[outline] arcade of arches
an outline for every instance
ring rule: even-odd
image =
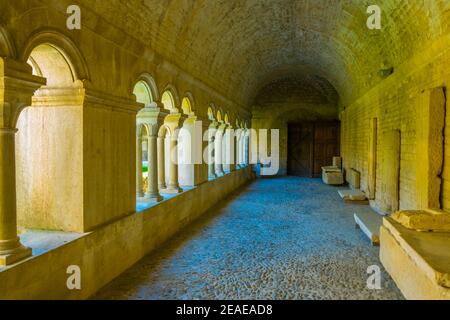
[[[378,0],[383,11],[381,31],[366,28],[367,6],[360,1],[297,0],[170,1],[0,0],[0,298],[87,299],[144,257],[164,247],[166,241],[219,204],[225,204],[229,195],[261,178],[263,184],[284,190],[292,181],[284,175],[320,176],[322,166],[329,166],[333,156],[341,156],[343,173],[358,172],[360,189],[370,201],[370,206],[318,208],[309,203],[309,210],[329,213],[322,223],[333,218],[333,212],[348,213],[349,225],[358,207],[381,218],[379,263],[389,275],[390,288],[397,286],[406,298],[450,299],[450,180],[448,88],[450,81],[450,2],[446,0]],[[259,129],[279,129],[279,178],[265,179],[258,176],[261,163],[253,162],[252,147],[257,145]],[[74,3],[81,8],[81,30],[67,30],[67,7]],[[73,265],[81,270],[82,289],[67,289],[67,267]],[[298,190],[289,190],[293,203],[315,189],[302,179]],[[317,197],[317,206],[335,202],[321,201],[320,196],[335,197],[338,189],[328,189]],[[297,237],[320,234],[320,230],[311,230]],[[270,188],[256,188],[262,193],[271,193]]]

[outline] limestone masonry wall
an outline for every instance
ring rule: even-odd
[[[368,191],[368,161],[370,122],[374,117],[378,119],[376,182],[376,195],[375,206],[381,206],[380,199],[385,190],[387,181],[383,181],[381,171],[384,155],[388,152],[387,143],[383,141],[384,133],[394,130],[399,130],[401,135],[400,174],[399,188],[400,209],[412,209],[417,208],[418,186],[421,182],[417,180],[417,171],[426,164],[418,162],[418,154],[424,151],[417,148],[418,139],[416,134],[422,121],[416,117],[423,107],[421,96],[425,91],[439,87],[448,87],[450,82],[450,38],[446,37],[439,40],[425,51],[418,53],[414,58],[395,68],[394,73],[366,94],[346,108],[340,115],[342,122],[342,153],[345,169],[353,168],[361,172],[361,189]],[[443,188],[441,194],[442,207],[450,210],[450,130],[447,124],[445,132],[445,154],[443,176]],[[446,123],[450,123],[450,114],[446,112]],[[450,103],[447,98],[447,111]]]

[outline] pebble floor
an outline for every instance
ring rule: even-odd
[[[354,226],[353,213],[362,210],[371,210],[366,206],[344,204],[337,194],[337,188],[324,185],[320,180],[289,177],[285,178],[258,180],[234,195],[206,214],[203,218],[172,239],[161,249],[145,258],[101,290],[93,299],[148,299],[152,300],[169,299],[331,299],[403,299],[402,295],[379,261],[379,249],[371,246],[368,239]],[[367,290],[367,268],[372,265],[379,265],[382,271],[382,290]]]

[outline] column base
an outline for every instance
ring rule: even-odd
[[[163,199],[164,198],[160,195],[148,195],[146,194],[144,198],[145,201],[150,202],[161,202]]]
[[[216,177],[222,177],[226,174],[224,172],[216,172]]]
[[[136,194],[137,198],[142,198],[146,195],[143,193],[138,193]]]
[[[4,267],[12,265],[18,262],[31,256],[32,256],[32,250],[31,248],[27,248],[23,246],[18,247],[20,248],[15,249],[10,252],[4,253],[0,252],[0,267]]]
[[[179,187],[169,186],[167,188],[160,190],[161,193],[166,194],[179,194],[183,192],[183,189]]]

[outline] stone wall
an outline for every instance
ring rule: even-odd
[[[440,40],[426,50],[418,53],[411,59],[396,67],[394,73],[359,99],[347,107],[340,115],[342,122],[342,152],[345,169],[353,168],[361,172],[361,179],[362,189],[368,191],[368,165],[370,121],[374,118],[378,119],[376,182],[376,198],[374,205],[380,207],[384,205],[380,203],[387,181],[383,181],[382,166],[387,146],[387,142],[383,140],[387,132],[399,129],[401,138],[400,173],[400,209],[413,209],[419,206],[418,202],[421,182],[417,178],[417,174],[425,164],[420,159],[419,154],[426,151],[418,147],[419,140],[417,133],[425,123],[421,117],[428,116],[423,114],[423,96],[426,92],[438,87],[448,87],[450,83],[450,70],[449,66],[450,56],[450,40],[448,37]],[[448,124],[445,131],[445,158],[443,174],[442,204],[445,209],[450,209],[450,130]],[[450,114],[447,112],[446,123],[450,123]],[[433,125],[438,126],[440,122],[437,118]],[[447,98],[447,110],[450,105]],[[425,147],[429,145],[428,140]]]
[[[43,254],[37,255],[9,268],[0,269],[0,299],[86,299],[142,258],[156,249],[178,232],[182,230],[213,206],[226,198],[230,194],[254,179],[254,175],[251,167],[246,167],[209,182],[203,184],[188,191],[141,212],[131,214],[116,221],[85,234],[80,238]],[[66,284],[68,277],[67,268],[72,265],[79,266],[81,271],[81,290],[68,290]]]

